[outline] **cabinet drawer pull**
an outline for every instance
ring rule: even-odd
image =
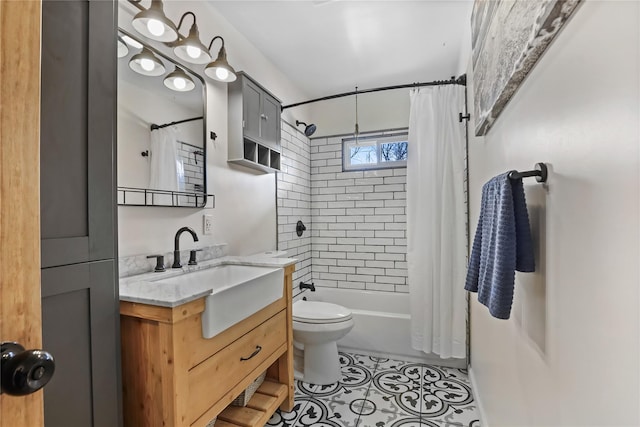
[[[262,349],[262,347],[258,345],[257,345],[255,350],[250,356],[245,358],[243,357],[240,358],[241,361],[246,361],[251,359],[257,355]]]
[[[265,120],[268,120],[268,116],[264,114],[261,114],[261,118]]]

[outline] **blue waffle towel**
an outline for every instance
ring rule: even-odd
[[[470,258],[465,286],[466,290],[478,293],[478,301],[488,307],[492,316],[502,319],[509,319],[513,300],[515,271],[526,272],[535,272],[535,265],[530,227],[522,179],[510,180],[507,172],[493,178],[483,186],[480,215]]]

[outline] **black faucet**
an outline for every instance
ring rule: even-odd
[[[199,240],[197,235],[193,229],[189,227],[181,227],[176,233],[174,240],[174,260],[172,268],[181,268],[182,266],[180,262],[180,256],[179,241],[180,237],[183,232],[188,232],[192,235],[194,242],[198,242]]]
[[[313,282],[311,283],[306,283],[301,281],[299,284],[299,288],[301,291],[305,289],[309,289],[311,292],[315,292],[315,286]]]

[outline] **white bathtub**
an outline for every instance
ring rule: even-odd
[[[409,294],[320,287],[316,287],[316,292],[305,291],[295,299],[305,296],[308,300],[329,302],[341,305],[348,308],[352,311],[355,324],[354,328],[342,339],[337,343],[340,349],[361,354],[412,361],[416,361],[452,367],[465,368],[467,362],[463,359],[441,359],[436,355],[428,355],[411,347],[410,332]]]

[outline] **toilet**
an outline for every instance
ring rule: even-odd
[[[325,385],[338,382],[341,377],[339,358],[336,342],[343,337],[353,328],[354,324],[351,311],[339,305],[324,302],[300,300],[293,304],[293,315],[294,361],[298,378],[307,383]]]

